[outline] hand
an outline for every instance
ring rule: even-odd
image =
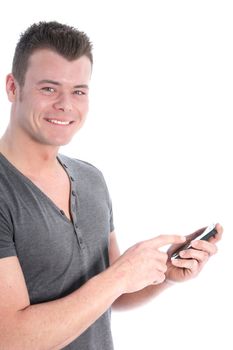
[[[112,273],[115,274],[117,281],[123,284],[122,287],[122,293],[131,293],[142,289],[152,284],[158,284],[163,282],[165,278],[165,274],[167,270],[167,264],[168,254],[164,252],[159,251],[159,248],[165,245],[172,244],[180,244],[185,242],[185,237],[174,235],[160,235],[158,237],[145,241],[139,243],[130,248],[113,263],[110,268]]]
[[[217,223],[216,227],[217,233],[207,241],[201,240],[196,240],[191,243],[192,248],[180,252],[180,259],[171,259],[172,253],[181,245],[174,245],[169,248],[168,253],[168,257],[167,267],[166,278],[171,281],[178,282],[184,281],[195,277],[199,274],[202,269],[211,256],[217,252],[217,248],[216,243],[222,238],[223,229],[221,225]],[[206,228],[203,228],[187,236],[187,241],[191,241],[199,235]]]

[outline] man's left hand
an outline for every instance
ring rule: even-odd
[[[175,282],[181,282],[196,277],[200,272],[208,260],[213,255],[217,252],[217,248],[216,243],[222,238],[223,229],[221,225],[217,223],[216,227],[217,233],[207,241],[203,240],[193,240],[206,228],[203,228],[187,236],[187,241],[192,241],[191,248],[185,250],[180,253],[180,258],[175,259],[171,259],[172,253],[178,248],[177,245],[173,245],[169,248],[168,252],[167,270],[166,274],[167,280]]]

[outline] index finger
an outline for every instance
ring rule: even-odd
[[[159,248],[166,245],[171,244],[176,244],[183,243],[186,241],[186,237],[185,236],[177,235],[160,235],[156,237],[149,240],[152,245],[156,248]]]

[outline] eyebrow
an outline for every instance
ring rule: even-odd
[[[56,81],[48,79],[42,79],[44,80],[40,80],[37,84],[38,85],[47,83],[59,86],[63,85],[62,84]],[[89,89],[88,85],[86,84],[78,84],[80,85],[75,85],[74,88],[82,88]]]

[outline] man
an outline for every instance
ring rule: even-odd
[[[109,350],[113,349],[110,325],[110,306],[121,308],[133,307],[155,296],[174,282],[196,277],[210,256],[216,252],[216,242],[221,238],[222,226],[216,225],[218,233],[208,241],[197,241],[182,254],[182,259],[170,260],[171,252],[187,239],[177,235],[163,235],[137,244],[120,255],[114,230],[110,197],[103,177],[100,171],[88,163],[59,154],[59,147],[68,143],[84,123],[88,109],[88,91],[92,68],[92,58],[91,45],[86,35],[71,27],[54,22],[43,22],[33,25],[22,35],[15,51],[12,72],[6,79],[6,91],[12,106],[9,125],[0,142],[0,338],[1,350],[56,349]],[[159,251],[160,246],[172,244],[169,254]]]

